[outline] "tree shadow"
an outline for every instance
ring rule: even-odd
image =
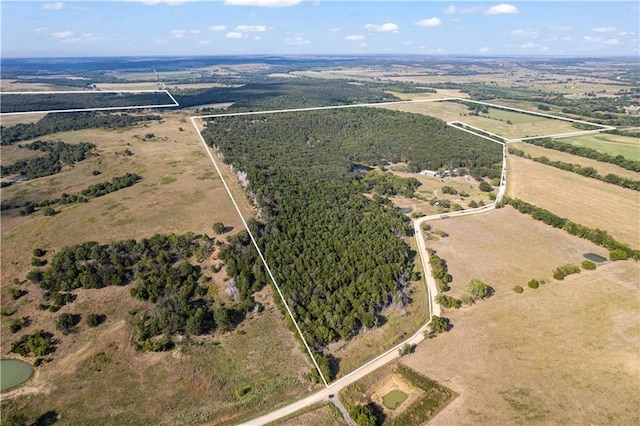
[[[47,426],[52,425],[57,422],[59,417],[57,412],[54,410],[50,410],[40,416],[36,420],[32,425],[33,426]]]

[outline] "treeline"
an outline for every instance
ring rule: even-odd
[[[92,155],[98,155],[93,152],[95,145],[87,142],[83,142],[76,144],[70,144],[63,142],[49,142],[37,141],[26,146],[30,149],[37,149],[48,153],[46,156],[20,160],[8,166],[0,166],[0,176],[4,176],[14,174],[19,174],[27,179],[33,179],[58,173],[64,165],[72,165],[83,160]]]
[[[560,217],[549,211],[518,199],[507,197],[502,198],[505,203],[510,205],[521,213],[530,215],[533,219],[541,221],[556,228],[560,228],[571,234],[592,242],[597,245],[607,248],[610,252],[621,251],[625,253],[627,257],[640,261],[640,250],[633,249],[624,244],[617,241],[605,231],[600,229],[593,229],[573,222],[565,218]]]
[[[107,245],[90,242],[63,248],[52,257],[47,268],[31,270],[27,276],[32,283],[39,286],[50,299],[50,294],[61,294],[80,288],[101,288],[114,285],[121,286],[134,283],[130,291],[131,296],[151,303],[153,307],[132,312],[131,323],[135,331],[134,346],[147,350],[163,350],[171,346],[171,335],[185,333],[195,335],[205,334],[216,328],[224,331],[233,327],[249,309],[254,307],[253,301],[247,302],[255,290],[241,293],[230,307],[218,301],[214,306],[213,293],[208,291],[208,287],[199,284],[203,280],[200,265],[191,263],[190,259],[194,258],[200,263],[213,252],[214,240],[205,235],[201,236],[188,233],[183,235],[169,234],[160,234],[138,241],[132,239],[120,241]]]
[[[523,140],[527,143],[546,148],[553,149],[579,156],[613,164],[628,170],[636,172],[640,172],[640,161],[630,160],[621,155],[614,156],[609,154],[600,152],[591,148],[573,145],[569,143],[559,141],[548,138],[541,138],[537,139],[533,139]]]
[[[274,79],[258,82],[248,83],[240,87],[217,87],[209,89],[173,91],[173,95],[182,108],[186,108],[215,103],[234,102],[229,109],[235,111],[280,109],[347,104],[400,100],[393,95],[386,93],[385,88],[371,85],[357,85],[341,80],[324,80],[300,78],[285,81]]]
[[[46,199],[37,203],[30,201],[25,204],[21,214],[26,215],[33,213],[38,208],[56,205],[64,205],[76,203],[84,203],[89,201],[89,199],[99,197],[118,190],[132,186],[142,179],[139,175],[132,173],[128,173],[122,176],[116,176],[109,182],[104,182],[92,185],[76,194],[71,195],[64,193],[58,198],[54,199]],[[10,204],[3,200],[1,209],[6,210],[22,206]]]
[[[551,161],[545,156],[537,158],[533,158],[534,161],[563,170],[579,174],[583,176],[596,179],[601,181],[637,191],[640,191],[640,181],[621,177],[617,175],[610,173],[605,176],[600,175],[594,167],[583,167],[577,164],[573,164],[560,161]]]
[[[52,113],[48,114],[35,123],[19,124],[9,127],[0,126],[0,145],[9,145],[19,141],[23,141],[33,139],[45,135],[59,132],[84,129],[89,128],[108,128],[106,129],[127,127],[140,122],[155,120],[161,120],[161,116],[157,115],[132,115],[124,113],[117,114],[109,113],[87,112],[78,112],[76,113],[66,113],[62,114]]]
[[[43,111],[77,109],[120,107],[124,108],[145,105],[163,105],[172,104],[171,98],[165,93],[110,93],[106,92],[52,93],[45,94],[34,92],[34,94],[22,94],[18,95],[7,93],[3,94],[2,113],[7,113],[29,111]]]

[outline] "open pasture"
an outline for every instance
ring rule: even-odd
[[[451,330],[418,346],[414,354],[402,358],[401,362],[458,393],[458,397],[429,423],[433,425],[469,424],[637,424],[640,420],[640,402],[637,390],[640,385],[640,365],[638,357],[640,308],[638,301],[640,267],[632,261],[606,263],[594,271],[583,271],[560,282],[550,282],[535,290],[526,288],[523,294],[498,292],[494,297],[458,311],[450,311],[445,314],[454,323]],[[505,246],[494,245],[492,249],[471,260],[481,268],[483,264],[494,265],[493,274],[499,274],[503,265],[502,258],[507,251]],[[479,227],[473,234],[475,238],[494,238],[493,233],[503,232],[502,228],[491,227],[485,232]],[[521,241],[522,261],[528,264],[529,240],[525,236]],[[447,259],[450,266],[466,260],[452,253]],[[532,264],[525,276],[536,276],[538,268]],[[464,254],[468,247],[458,245],[458,254]],[[547,248],[552,249],[554,242],[547,241]]]
[[[516,143],[508,145],[521,150],[533,157],[538,158],[544,156],[548,158],[552,161],[561,161],[566,163],[577,164],[583,167],[592,167],[597,170],[600,175],[604,176],[610,173],[626,178],[634,180],[640,180],[640,173],[625,169],[614,164],[599,161],[571,154],[557,150],[542,147],[526,143]]]
[[[637,191],[623,188],[552,167],[511,155],[508,158],[508,177],[507,196],[518,198],[578,223],[593,228],[604,229],[620,242],[629,244],[633,248],[640,248],[640,235],[638,221],[640,213],[640,196]]]
[[[570,137],[561,139],[562,142],[570,143],[577,146],[582,146],[612,155],[621,155],[628,159],[636,161],[640,161],[640,138],[604,133],[588,135],[574,137]]]

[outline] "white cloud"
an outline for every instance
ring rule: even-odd
[[[459,10],[458,9],[455,5],[451,5],[441,11],[445,14],[452,14],[457,13],[455,12]]]
[[[397,24],[393,23],[386,23],[381,25],[373,24],[369,24],[365,25],[365,27],[368,31],[377,32],[390,32],[397,33],[399,32],[399,28]]]
[[[211,31],[224,31],[227,27],[224,25],[213,25],[215,26],[210,26],[208,29]]]
[[[344,38],[347,41],[360,41],[365,39],[365,36],[363,35],[349,35]]]
[[[232,31],[234,32],[228,32],[225,36],[225,38],[234,39],[238,39],[246,37],[246,36],[244,33],[240,32]]]
[[[240,25],[235,28],[236,33],[237,32],[243,32],[241,33],[248,32],[263,32],[267,31],[268,27],[261,25]]]
[[[41,32],[45,31],[49,28],[47,27],[39,27],[41,28],[37,28],[32,31],[37,33]]]
[[[615,32],[617,28],[613,27],[595,27],[597,28],[592,28],[591,31],[597,33],[604,33]]]
[[[194,34],[198,34],[202,31],[198,30],[191,30],[191,33]]]
[[[572,39],[572,37],[568,36],[566,36],[561,40],[566,41],[571,41]]]
[[[68,38],[73,36],[74,34],[73,32],[69,31],[65,31],[63,32],[57,32],[52,34],[53,37],[62,39],[63,38]]]
[[[285,45],[298,46],[311,44],[311,41],[301,36],[286,38],[284,41]]]
[[[421,20],[414,23],[414,25],[422,27],[435,27],[440,26],[442,22],[439,18],[435,17],[434,17],[426,19],[422,20]]]
[[[178,39],[183,38],[184,38],[187,32],[186,30],[175,29],[171,31],[170,32],[171,37]]]
[[[550,29],[552,31],[558,32],[562,32],[571,31],[573,27],[569,26],[551,26]]]
[[[198,1],[196,0],[120,0],[120,1],[140,3],[147,5],[150,5],[165,4],[173,6],[178,6],[189,2]]]
[[[301,0],[225,0],[225,5],[230,6],[243,6],[266,7],[286,7],[295,6],[301,3]]]
[[[511,35],[523,37],[531,37],[536,38],[538,35],[537,31],[529,30],[516,29],[511,32]]]
[[[70,31],[66,31],[62,32],[57,32],[52,34],[53,37],[59,40],[64,43],[80,43],[84,44],[95,43],[104,39],[101,37],[96,36],[91,33],[85,33],[78,35]]]
[[[591,42],[599,42],[602,40],[599,37],[583,36],[583,40]]]
[[[619,32],[618,35],[621,36],[634,36],[635,34],[634,32],[630,32],[622,31],[624,32]]]
[[[518,7],[505,3],[500,4],[491,7],[483,13],[489,15],[508,14],[515,14],[519,13]]]
[[[210,42],[210,40],[202,40],[197,43],[201,45],[209,44]]]
[[[521,43],[520,48],[525,49],[532,49],[537,47],[541,47],[539,46],[541,45],[537,44],[534,43],[530,41],[525,44],[522,44]]]
[[[54,3],[46,3],[42,5],[43,10],[44,9],[51,10],[59,10],[63,8],[64,7],[64,3],[62,2],[56,2]]]
[[[481,53],[485,53],[489,52],[490,49],[489,48],[485,46],[485,47],[480,48],[479,51]]]
[[[340,32],[340,28],[333,28],[329,31],[331,31],[331,33],[335,33]]]
[[[608,45],[618,45],[619,43],[619,41],[617,39],[613,38],[612,39],[608,39],[603,42],[603,44]]]

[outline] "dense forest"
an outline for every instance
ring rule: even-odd
[[[395,96],[385,92],[385,88],[380,85],[357,85],[341,80],[324,80],[300,78],[293,80],[282,81],[282,79],[266,79],[261,82],[251,82],[239,87],[217,87],[212,89],[171,91],[181,108],[217,103],[234,102],[229,110],[234,111],[284,109],[334,105],[400,100]]]
[[[20,160],[8,166],[0,166],[0,176],[19,174],[25,179],[33,179],[59,173],[64,165],[70,166],[76,163],[84,160],[90,156],[98,154],[94,152],[95,145],[87,142],[83,142],[75,144],[70,144],[63,142],[36,141],[25,146],[27,149],[43,151],[47,153],[46,156]]]
[[[3,94],[1,113],[7,113],[29,111],[43,111],[119,107],[123,108],[147,105],[170,105],[174,103],[166,93],[114,93],[104,92],[50,93],[40,93],[34,92],[34,94],[15,94],[7,93]]]
[[[224,161],[232,165],[247,188],[248,195],[260,208],[261,225],[254,224],[254,233],[284,294],[311,345],[320,353],[329,342],[352,336],[362,328],[377,326],[383,308],[392,304],[401,305],[410,301],[407,285],[413,276],[413,266],[408,247],[401,238],[412,234],[409,222],[384,196],[399,193],[410,197],[418,184],[415,179],[399,179],[389,173],[373,171],[364,174],[352,171],[356,164],[375,165],[391,162],[407,162],[411,170],[482,166],[488,168],[501,160],[501,147],[447,126],[442,121],[424,116],[378,109],[354,108],[354,109],[275,114],[261,117],[225,117],[208,121],[203,135],[209,144],[216,147]],[[255,263],[247,261],[240,250],[226,249],[232,256],[225,258],[230,276],[238,281],[259,279],[252,270]],[[363,192],[376,193],[372,198],[363,196]]]
[[[108,128],[106,129],[127,127],[135,124],[141,122],[153,120],[161,120],[161,116],[157,115],[132,115],[124,113],[117,114],[109,113],[87,112],[79,112],[75,113],[51,113],[46,115],[36,123],[19,124],[9,127],[0,126],[0,145],[9,145],[21,141],[33,139],[48,134],[66,131],[90,128]]]

